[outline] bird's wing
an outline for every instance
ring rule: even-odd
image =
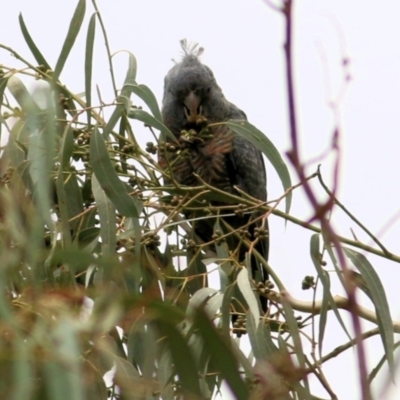
[[[262,154],[253,144],[236,133],[233,138],[233,151],[229,154],[228,167],[228,171],[232,184],[238,187],[246,193],[255,198],[262,201],[267,201],[267,190],[266,188],[267,182],[265,166]],[[269,277],[262,267],[253,256],[251,261],[253,273],[253,277],[258,281],[264,282]],[[258,241],[256,247],[257,251],[262,255],[265,260],[268,260],[269,248],[269,234]],[[231,119],[247,119],[246,114],[234,105],[230,103],[231,115]],[[261,220],[254,225],[251,225],[249,229],[252,239],[254,239],[255,227],[261,225]],[[260,300],[264,311],[267,309],[267,300],[261,296]],[[264,227],[269,232],[268,222],[266,219]]]
[[[266,184],[266,173],[265,166],[262,154],[253,144],[241,136],[236,134],[233,136],[233,150],[229,155],[229,172],[231,179],[233,185],[237,186],[249,195],[262,201],[266,201],[267,197]],[[246,114],[232,103],[230,103],[230,119],[243,119],[247,120]]]

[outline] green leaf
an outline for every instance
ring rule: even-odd
[[[27,158],[31,161],[30,172],[35,189],[34,193],[35,203],[44,222],[50,230],[54,230],[54,223],[51,217],[51,210],[50,173],[53,169],[54,161],[56,138],[54,120],[55,111],[49,91],[45,90],[43,92],[46,97],[46,123],[44,127],[42,125],[38,115],[33,112],[29,114],[27,125],[31,133]]]
[[[324,240],[324,246],[330,257],[335,270],[343,286],[345,285],[342,272],[337,263],[337,261],[331,245],[329,241],[326,237],[323,231],[322,233]],[[327,292],[330,298],[329,300],[336,317],[345,333],[350,341],[352,339],[344,323],[336,306],[336,304],[330,291],[330,285],[330,281],[326,281],[325,284],[328,282],[329,284],[325,289],[325,285],[324,290],[330,292]],[[324,285],[324,280],[321,280],[322,284]]]
[[[229,338],[230,336],[230,320],[231,318],[230,313],[230,309],[232,297],[236,285],[234,284],[231,285],[226,287],[226,288],[223,295],[223,299],[221,307],[221,312],[222,316],[221,320],[222,330],[224,337]]]
[[[88,109],[87,112],[87,123],[90,127],[91,111],[90,109],[91,105],[91,99],[92,79],[93,57],[93,51],[95,35],[96,19],[96,13],[92,15],[89,23],[86,42],[85,63],[85,89],[86,105]]]
[[[82,217],[76,217],[82,214],[84,210],[81,189],[78,183],[76,174],[68,167],[64,173],[64,187],[66,195],[66,201],[69,224],[74,234],[78,232],[78,229],[84,228],[84,225],[82,223]]]
[[[58,169],[56,186],[58,203],[60,214],[62,230],[62,239],[65,245],[71,245],[71,228],[69,223],[70,213],[69,215],[67,196],[66,187],[66,183],[71,177],[66,173],[69,166],[69,162],[73,149],[73,136],[72,129],[70,128],[64,132],[64,135],[61,141],[61,145],[59,155],[60,164]],[[79,209],[78,212],[79,213],[83,209]],[[79,205],[83,208],[81,204]]]
[[[71,399],[78,400],[84,400],[84,393],[79,346],[77,341],[75,324],[71,321],[64,319],[63,318],[51,332],[53,343],[58,343],[53,348],[55,359],[63,360],[61,362],[51,361],[42,364],[46,375],[45,383],[47,387],[49,398],[53,400],[67,400]]]
[[[128,117],[134,119],[144,122],[145,124],[155,128],[160,131],[163,135],[168,137],[174,141],[176,142],[177,140],[176,138],[168,128],[161,122],[151,115],[145,111],[140,109],[135,108],[131,108],[128,113]]]
[[[214,326],[203,312],[200,309],[195,315],[194,319],[199,333],[203,338],[205,347],[208,351],[213,363],[222,376],[227,382],[236,398],[240,400],[244,400],[249,398],[249,392],[247,387],[239,373],[238,363],[232,351],[230,344],[231,340],[227,341],[225,337],[221,336],[217,331]]]
[[[3,103],[4,92],[7,87],[7,83],[9,78],[9,76],[2,76],[0,79],[0,104],[4,104]]]
[[[177,376],[179,377],[179,381],[184,391],[186,397],[193,395],[203,398],[200,390],[198,372],[193,355],[188,345],[178,330],[170,323],[164,320],[157,321],[157,325],[162,335],[164,335],[170,351]]]
[[[121,94],[122,97],[126,97],[129,99],[131,91],[131,85],[136,85],[137,63],[135,56],[130,52],[126,51],[128,54],[129,58],[128,67]]]
[[[323,294],[322,307],[320,315],[319,326],[318,343],[318,347],[320,355],[322,354],[322,349],[328,313],[328,306],[330,304],[343,328],[345,329],[344,324],[339,313],[332,295],[330,291],[330,283],[329,274],[323,269],[321,265],[320,254],[320,249],[319,234],[312,234],[310,242],[310,255],[314,265],[317,271],[319,279],[320,279],[323,287]]]
[[[85,251],[73,249],[71,247],[64,250],[59,250],[55,251],[52,258],[52,262],[55,264],[59,263],[60,264],[67,264],[71,270],[76,271],[81,271],[87,269],[89,265],[98,263],[97,259],[93,257],[93,255],[88,253]]]
[[[259,324],[257,331],[258,344],[259,343],[261,348],[265,351],[267,360],[268,359],[272,357],[278,350],[277,346],[275,344],[272,339],[271,334],[271,330],[268,324]]]
[[[29,144],[29,131],[26,126],[26,120],[18,119],[11,129],[11,133],[8,145],[8,154],[10,158],[11,164],[16,168],[22,163],[26,160]]]
[[[237,284],[247,303],[252,314],[254,318],[256,329],[259,323],[260,313],[258,303],[250,283],[248,271],[246,268],[242,268],[239,273],[237,277]]]
[[[136,369],[132,364],[120,357],[114,357],[114,360],[116,368],[115,374],[115,378],[114,382],[118,382],[121,392],[121,398],[125,398],[129,399],[133,398],[127,393],[132,393],[132,388],[134,388],[134,395],[133,399],[145,399],[146,391],[149,385],[145,383],[140,375]]]
[[[86,5],[86,0],[79,0],[78,4],[75,10],[74,14],[70,23],[69,29],[65,40],[59,57],[56,64],[52,78],[52,83],[55,84],[58,80],[66,61],[71,50],[73,46],[82,24],[84,18]]]
[[[371,372],[368,377],[368,382],[371,383],[375,378],[387,359],[387,355],[385,353],[381,358],[380,360],[375,367]],[[396,342],[394,346],[394,350],[397,350],[400,346],[400,342]]]
[[[222,306],[223,298],[224,297],[222,293],[217,293],[208,300],[205,306],[204,310],[206,313],[210,318],[214,318],[216,315],[218,310],[220,310]]]
[[[91,246],[94,241],[97,243],[97,239],[100,235],[100,229],[94,226],[91,227],[82,229],[81,229],[75,237],[74,239],[79,245],[79,247],[88,250],[88,247],[92,247]]]
[[[119,212],[123,215],[130,217],[138,218],[141,211],[141,204],[136,200],[129,196],[122,181],[121,182],[112,164],[104,141],[100,133],[95,129],[91,137],[90,144],[90,159],[93,170],[99,182],[101,187],[113,203]]]
[[[259,324],[257,328],[254,317],[250,310],[246,314],[246,329],[249,336],[252,351],[256,360],[260,361],[266,359],[267,353],[265,347],[261,346],[258,340],[257,331],[261,324]]]
[[[172,368],[172,358],[169,349],[165,348],[160,358],[159,362],[159,366],[157,374],[160,383],[161,393],[161,398],[165,400],[173,400],[175,399],[173,387],[170,383],[173,371]]]
[[[125,105],[120,104],[118,105],[117,105],[104,128],[103,135],[106,139],[111,132],[120,118],[123,114],[125,109]]]
[[[369,296],[374,305],[378,322],[378,326],[380,331],[383,344],[388,361],[389,368],[391,372],[392,376],[394,376],[394,359],[393,355],[394,351],[394,331],[393,324],[387,299],[384,288],[378,274],[376,272],[373,267],[364,255],[348,248],[343,248],[346,255],[360,272],[362,277],[364,280],[368,289],[369,290],[364,292]]]
[[[285,313],[285,317],[288,328],[294,344],[294,351],[298,360],[300,367],[306,368],[306,364],[299,331],[298,322],[295,317],[294,312],[291,306],[287,300],[282,296],[282,305]],[[307,399],[310,395],[308,382],[305,378],[304,383],[308,394]]]
[[[19,15],[19,22],[22,33],[27,44],[32,53],[36,60],[39,65],[43,66],[45,71],[50,70],[51,70],[51,68],[37,47],[29,33],[26,26],[21,13]]]
[[[197,308],[203,307],[209,299],[213,296],[218,293],[218,290],[212,288],[206,287],[204,287],[196,292],[191,298],[189,302],[187,311],[190,316],[194,311]]]
[[[190,294],[194,294],[205,286],[207,286],[207,269],[201,259],[201,253],[194,253],[191,251],[186,251],[187,261],[187,267],[184,272],[184,275],[190,278],[187,284],[187,287]]]
[[[130,90],[144,101],[151,111],[156,120],[161,121],[162,121],[162,118],[160,110],[155,96],[151,90],[145,85],[141,84],[137,85],[137,84],[133,85],[132,84],[128,85],[129,86]]]
[[[274,167],[281,181],[285,191],[289,189],[292,185],[289,171],[279,152],[270,140],[260,131],[253,125],[246,121],[235,121],[230,121],[222,123],[232,129],[232,130],[252,143],[264,154]],[[292,200],[292,193],[290,192],[286,197],[286,205],[285,212],[289,214]]]
[[[29,114],[37,114],[41,111],[24,84],[16,75],[12,75],[12,76],[8,78],[7,87],[10,92],[18,103],[22,110]]]
[[[115,208],[113,204],[106,195],[104,191],[101,187],[97,178],[95,174],[92,178],[92,187],[93,193],[96,203],[100,220],[100,233],[102,241],[102,252],[103,256],[107,257],[111,257],[114,253],[116,248],[116,219]]]
[[[136,321],[131,328],[127,338],[127,358],[132,364],[136,366],[142,371],[143,371],[146,356],[145,337],[145,324],[141,321]]]
[[[10,398],[17,399],[27,399],[31,397],[31,392],[33,388],[34,382],[32,378],[33,374],[33,363],[30,362],[31,357],[34,358],[29,345],[27,345],[27,340],[16,340],[15,343],[15,352],[14,359],[12,363],[13,369],[14,369],[12,387],[13,391]]]

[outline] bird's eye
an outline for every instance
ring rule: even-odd
[[[206,93],[209,94],[211,91],[211,87],[207,87],[206,89]]]

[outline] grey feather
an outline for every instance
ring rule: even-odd
[[[236,187],[253,197],[264,202],[268,199],[266,188],[267,182],[264,161],[261,152],[251,143],[231,130],[225,125],[209,127],[210,138],[195,142],[185,143],[185,150],[188,157],[180,157],[176,154],[170,155],[159,152],[159,163],[164,168],[173,164],[171,173],[180,184],[192,186],[198,184],[194,174],[198,175],[209,184],[227,192],[237,195]],[[199,57],[204,50],[196,44],[192,46],[185,41],[181,42],[184,55],[181,61],[172,67],[165,78],[162,108],[162,114],[164,123],[178,139],[182,139],[182,132],[191,129],[201,133],[205,123],[210,124],[227,121],[231,119],[247,119],[245,113],[236,106],[227,100],[217,82],[211,69],[200,61]],[[196,232],[204,241],[210,241],[213,231],[212,226],[213,222],[202,220],[195,227]],[[253,276],[263,281],[268,278],[261,265],[252,257]],[[248,222],[249,216],[229,217],[225,220],[235,228],[239,228]],[[256,248],[266,260],[268,256],[269,239],[265,238],[258,241]],[[252,224],[249,229],[251,238],[254,241],[254,228],[260,224]],[[247,250],[243,244],[239,253],[242,260]],[[266,311],[266,299],[261,299],[263,310]]]

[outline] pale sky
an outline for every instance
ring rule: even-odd
[[[373,1],[349,0],[297,0],[295,11],[295,56],[297,99],[303,160],[311,160],[329,147],[336,119],[340,121],[342,158],[339,198],[372,232],[378,234],[390,251],[400,255],[400,225],[397,216],[389,229],[381,230],[400,210],[400,192],[397,181],[400,168],[399,150],[400,146],[400,25],[398,21],[400,2],[392,0]],[[211,67],[227,98],[245,111],[250,121],[266,134],[283,154],[289,147],[283,56],[283,18],[259,0],[140,0],[99,0],[98,4],[105,22],[112,51],[129,50],[136,56],[138,63],[138,82],[148,85],[161,101],[164,76],[180,56],[179,40],[183,38],[199,42],[205,49],[202,61]],[[49,63],[54,67],[76,4],[74,0],[13,0],[3,4],[0,43],[10,46],[28,59],[34,61],[19,30],[18,15],[21,11],[32,36]],[[310,301],[313,293],[301,291],[301,281],[305,275],[316,275],[309,254],[309,241],[312,233],[288,223],[286,229],[282,219],[272,216],[270,220],[271,238],[270,263],[293,296]],[[325,365],[324,371],[339,399],[350,400],[360,398],[355,352],[351,350]],[[83,72],[85,39],[88,20],[94,10],[89,1],[84,26],[60,78],[71,90],[84,92]],[[383,281],[394,319],[400,319],[399,285],[400,281],[400,265],[372,256],[368,257]],[[100,28],[97,23],[96,36],[94,81],[101,89],[103,100],[111,102],[113,98]],[[346,341],[346,337],[336,323],[332,313],[326,334],[325,351],[329,351]],[[355,224],[339,211],[334,217],[334,226],[344,235],[351,238],[350,227],[361,241],[366,237]],[[375,366],[383,352],[380,338],[367,340],[368,365],[369,371]],[[306,218],[311,214],[301,190],[294,195],[292,211],[293,216]],[[280,183],[272,167],[267,165],[269,199],[277,198],[282,192]],[[121,87],[126,71],[126,56],[122,53],[115,57],[117,83]],[[341,97],[344,71],[341,63],[344,57],[350,60],[348,71],[352,78]],[[326,183],[331,183],[331,158],[320,159]],[[142,144],[148,141],[148,132],[138,124],[137,136]],[[400,398],[400,389],[393,388],[382,398],[390,400]],[[7,65],[19,65],[2,50],[0,60]],[[336,117],[328,104],[339,96],[340,100]],[[382,379],[377,379],[373,388],[377,399],[381,389]],[[319,388],[313,393],[327,399],[326,393]],[[333,294],[344,294],[341,289],[334,285]],[[309,167],[309,174],[316,170],[317,162]],[[362,297],[362,304],[370,308],[371,304]],[[365,330],[371,325],[364,323]]]

